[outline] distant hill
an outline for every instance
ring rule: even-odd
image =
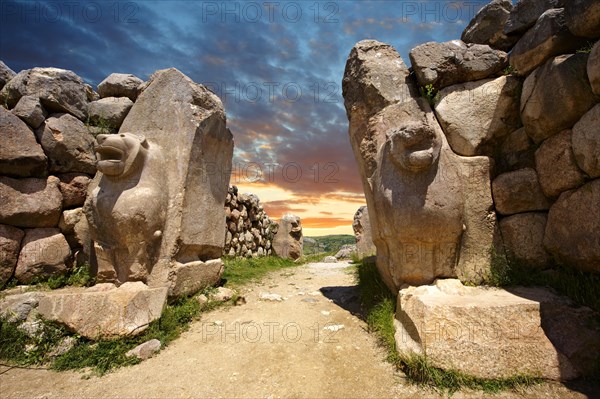
[[[328,252],[336,253],[343,245],[356,243],[355,236],[353,235],[327,235],[329,236],[309,237],[304,237],[304,249],[303,251],[305,255],[309,255],[319,253]]]

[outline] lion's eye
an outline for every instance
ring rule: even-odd
[[[125,137],[125,135],[124,134],[120,134],[120,137]]]

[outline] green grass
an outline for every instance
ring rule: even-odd
[[[335,254],[340,250],[343,245],[354,244],[356,243],[356,239],[354,235],[327,235],[329,236],[310,237],[306,237],[316,241],[316,244],[312,245],[306,242],[305,241],[304,248],[304,252],[305,256],[309,256],[315,254],[327,253],[331,253]]]
[[[408,380],[416,384],[452,393],[462,389],[479,390],[488,393],[494,393],[509,389],[518,390],[541,382],[541,379],[528,376],[517,376],[510,378],[487,379],[470,376],[455,370],[445,370],[432,366],[426,356],[411,354],[400,354],[397,349],[394,335],[395,331],[393,322],[395,313],[395,298],[383,282],[373,262],[364,260],[357,264],[356,274],[360,291],[360,296],[364,309],[369,331],[377,334],[378,342],[387,352],[387,360],[406,375]]]
[[[439,93],[437,89],[431,84],[427,85],[419,88],[419,89],[421,96],[425,98],[432,107],[434,107],[436,103],[439,99]]]
[[[588,54],[591,53],[592,50],[596,42],[591,41],[587,41],[586,45],[582,46],[581,48],[576,51],[576,53]]]
[[[0,359],[18,365],[25,366],[45,364],[55,370],[64,370],[88,368],[96,375],[102,375],[113,369],[124,366],[139,363],[139,359],[125,356],[126,352],[140,344],[152,339],[159,339],[164,347],[177,338],[189,328],[190,322],[199,318],[201,311],[200,305],[195,297],[181,299],[171,304],[167,305],[160,318],[149,325],[148,329],[138,336],[112,340],[101,340],[95,342],[82,337],[76,337],[77,341],[69,351],[55,358],[48,356],[51,352],[62,339],[72,334],[62,326],[49,322],[42,322],[42,333],[35,337],[29,336],[14,323],[10,323],[0,319]],[[28,351],[28,347],[35,348]]]
[[[259,280],[268,273],[274,271],[298,266],[300,264],[291,260],[270,256],[265,257],[253,258],[224,258],[224,262],[225,268],[223,278],[228,286],[239,286],[249,282]]]
[[[500,287],[523,286],[543,286],[552,288],[558,293],[567,296],[579,305],[587,306],[596,311],[600,311],[600,274],[585,272],[569,267],[557,264],[553,268],[544,271],[530,267],[505,256],[492,253],[492,276],[489,285]]]

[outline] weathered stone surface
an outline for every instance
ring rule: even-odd
[[[505,140],[500,147],[500,158],[497,166],[501,173],[524,168],[535,168],[535,152],[536,148],[533,142],[527,134],[524,128],[519,128],[519,129],[511,133]]]
[[[23,121],[4,108],[0,106],[0,134],[2,138],[0,141],[0,174],[23,177],[34,176],[44,176],[47,172],[47,159],[41,147],[36,141],[34,134]]]
[[[600,37],[600,3],[596,0],[569,0],[564,3],[566,24],[570,31],[577,36],[595,39]]]
[[[125,354],[128,357],[136,357],[141,360],[145,360],[149,358],[161,349],[161,342],[157,339],[152,339],[141,344],[132,349]]]
[[[524,32],[535,25],[541,15],[548,10],[562,7],[565,2],[564,0],[520,0],[513,8],[505,25],[504,30],[504,34],[512,35]]]
[[[278,223],[278,229],[273,239],[272,246],[275,255],[284,258],[297,259],[301,257],[303,253],[303,244],[302,227],[300,217],[287,213],[282,216]]]
[[[591,51],[589,55],[587,66],[587,72],[589,81],[592,88],[593,93],[600,97],[600,40],[594,46]]]
[[[63,274],[67,271],[71,254],[70,247],[58,228],[40,228],[38,229],[27,229],[24,236],[21,250],[15,271],[15,278],[22,283],[30,283],[39,278],[47,278],[51,276]]]
[[[578,166],[576,162],[571,143],[572,132],[568,129],[551,137],[544,141],[536,152],[535,157],[537,174],[542,190],[547,197],[556,197],[564,191],[575,188],[583,184],[585,180],[585,176]]]
[[[10,322],[21,322],[27,320],[32,311],[38,306],[40,297],[44,294],[40,292],[27,292],[16,294],[8,295],[0,300],[0,317],[6,319]]]
[[[348,259],[352,258],[353,255],[357,253],[357,249],[356,245],[352,244],[345,244],[347,245],[343,245],[340,249],[334,256],[337,259]]]
[[[466,44],[459,40],[454,40],[442,43],[430,42],[417,46],[410,51],[410,59],[419,84],[423,86],[432,85],[438,89],[459,83],[483,79],[491,76],[503,70],[508,64],[507,54],[503,51],[495,50],[486,45],[476,44]]]
[[[565,129],[571,129],[576,122],[598,101],[598,97],[594,95],[589,84],[586,73],[588,54],[576,54],[559,56],[547,62],[528,76],[524,83],[521,98],[521,118],[528,135],[538,144],[547,138]]]
[[[503,31],[513,6],[511,0],[493,0],[481,8],[462,33],[461,39],[466,43],[472,43],[485,44],[497,49],[508,51],[518,39],[515,37],[508,37]]]
[[[496,210],[503,215],[510,215],[523,212],[540,211],[549,209],[550,204],[547,198],[545,197],[540,185],[536,171],[530,168],[526,168],[515,171],[504,173],[495,178],[492,184],[492,191]]]
[[[20,118],[30,126],[34,129],[38,128],[44,121],[47,115],[47,113],[41,104],[37,97],[28,95],[29,96],[23,96],[12,110],[12,113]]]
[[[522,213],[506,217],[500,220],[499,224],[505,249],[509,257],[518,262],[519,266],[527,266],[542,269],[549,267],[552,259],[545,249],[543,243],[547,218],[547,213]]]
[[[584,306],[578,306],[569,299],[555,294],[550,291],[534,287],[517,287],[509,289],[511,293],[540,303],[541,315],[541,324],[545,334],[559,352],[567,357],[580,374],[590,376],[597,371],[597,361],[600,357],[600,327],[598,323],[598,313]]]
[[[11,69],[3,62],[0,59],[0,91],[4,87],[6,83],[16,76],[16,73]]]
[[[83,206],[87,195],[87,189],[91,179],[88,175],[79,173],[69,173],[57,175],[60,180],[59,186],[63,199],[62,205],[64,209]]]
[[[13,179],[8,177],[0,176],[0,202],[2,205],[0,208],[0,223],[21,227],[52,227],[57,225],[61,212],[62,197],[58,187],[59,179],[51,175],[46,179],[37,179],[33,178],[21,179]]]
[[[577,165],[590,177],[595,178],[600,177],[600,103],[589,111],[577,122],[573,128],[572,138],[572,148]]]
[[[64,210],[59,221],[59,228],[65,237],[71,248],[84,248],[85,252],[89,254],[89,243],[90,239],[88,223],[82,208],[75,208],[77,209]]]
[[[224,287],[218,287],[215,292],[210,295],[210,299],[213,301],[220,302],[226,302],[233,298],[234,294],[235,296],[235,291],[232,290]]]
[[[37,138],[49,159],[49,163],[50,171],[59,173],[74,172],[93,174],[96,172],[94,150],[94,138],[82,122],[76,118],[69,114],[52,114],[36,131]]]
[[[429,362],[436,367],[455,370],[482,378],[505,378],[517,375],[535,375],[552,380],[570,380],[580,375],[567,357],[556,349],[546,335],[542,327],[541,306],[539,302],[513,294],[505,290],[494,288],[464,287],[456,280],[436,280],[435,285],[407,288],[400,291],[397,301],[396,321],[396,343],[399,353],[415,353],[426,354]]]
[[[133,103],[128,97],[107,97],[96,101],[89,103],[88,110],[90,121],[95,124],[101,124],[110,128],[118,129],[122,124],[126,116],[133,105]]]
[[[98,92],[101,98],[114,97],[127,97],[132,101],[136,101],[139,92],[138,88],[144,82],[134,75],[128,74],[112,73],[98,85]]]
[[[176,69],[156,71],[147,87],[139,97],[123,123],[119,135],[99,135],[96,149],[99,170],[89,189],[90,193],[85,208],[95,249],[100,281],[147,281],[150,286],[162,286],[168,283],[169,272],[183,264],[220,258],[225,240],[225,215],[223,206],[227,192],[233,148],[233,137],[225,125],[225,114],[220,100],[203,86],[195,83]]]
[[[190,296],[210,286],[217,284],[220,280],[224,270],[224,265],[220,259],[215,259],[204,262],[200,261],[190,262],[183,264],[176,264],[170,273],[169,278],[171,285],[169,291],[169,296],[173,297]]]
[[[459,157],[451,150],[426,100],[421,98],[405,64],[392,47],[378,42],[364,41],[357,44],[351,52],[347,62],[344,83],[345,106],[350,120],[350,139],[358,162],[371,219],[373,240],[377,248],[377,268],[390,289],[395,292],[404,283],[420,284],[430,282],[438,276],[457,276],[471,282],[481,282],[489,272],[489,255],[495,223],[489,181],[489,159],[485,157]],[[365,101],[383,97],[372,83],[387,80],[393,73],[396,77],[384,91],[405,94],[401,96],[387,96],[385,101]],[[378,51],[385,51],[386,56],[377,57]]]
[[[564,9],[550,9],[541,16],[533,28],[528,31],[516,44],[512,50],[509,57],[510,63],[519,75],[526,76],[532,71],[554,56],[567,53],[573,53],[586,42],[580,38],[576,37],[570,32],[565,23],[564,13]]]
[[[24,235],[23,231],[12,226],[0,224],[0,290],[4,285],[13,275],[17,262],[20,251],[22,239]]]
[[[354,215],[352,227],[355,235],[357,252],[358,256],[362,258],[366,256],[370,256],[376,254],[376,248],[373,242],[369,217],[367,206],[361,206]]]
[[[148,327],[149,323],[159,318],[166,303],[168,289],[166,287],[150,288],[140,282],[126,282],[118,288],[113,286],[82,289],[65,289],[53,291],[46,294],[39,301],[38,311],[44,319],[61,323],[71,330],[91,340],[137,335],[142,332]]]
[[[38,97],[45,109],[51,112],[67,112],[82,120],[86,120],[88,96],[92,94],[91,89],[85,84],[81,78],[71,71],[55,68],[34,68],[20,72],[6,84],[0,93],[0,101],[7,104],[12,109],[22,97],[29,95]]]
[[[558,260],[567,265],[586,271],[600,272],[600,247],[598,243],[600,239],[600,189],[600,179],[596,179],[575,190],[562,193],[550,209],[544,242],[546,249]]]
[[[521,126],[519,107],[519,97],[521,93],[521,83],[518,78],[511,76],[503,76],[499,78],[461,84],[448,87],[439,92],[440,99],[435,106],[436,113],[449,143],[454,152],[464,156],[483,155],[492,155],[495,151],[497,146],[512,132]]]
[[[339,259],[334,256],[327,256],[323,258],[322,262],[325,263],[337,263]]]

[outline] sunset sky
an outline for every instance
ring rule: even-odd
[[[352,218],[358,207],[365,204],[362,187],[348,137],[348,124],[343,104],[341,84],[346,59],[353,45],[363,39],[376,39],[393,45],[407,62],[409,49],[423,42],[458,39],[469,20],[486,1],[298,1],[294,2],[276,1],[14,1],[0,0],[0,59],[17,72],[23,69],[51,66],[72,70],[94,87],[112,72],[131,73],[145,80],[156,70],[175,67],[197,82],[204,84],[223,99],[235,143],[233,183],[242,191],[256,193],[273,219],[289,211],[301,217],[305,235],[352,234]]]

